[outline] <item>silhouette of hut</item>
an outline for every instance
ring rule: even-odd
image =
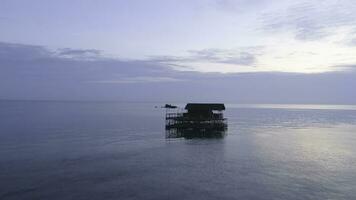
[[[216,104],[196,103],[188,103],[185,107],[185,109],[189,112],[185,113],[185,115],[186,117],[195,118],[203,120],[210,120],[220,118],[222,117],[222,111],[226,110],[224,104]],[[214,111],[220,112],[218,113],[214,113]]]
[[[197,134],[203,136],[207,134],[211,135],[216,132],[220,133],[224,132],[227,128],[227,119],[223,117],[223,112],[225,108],[224,104],[220,104],[216,103],[212,104],[208,103],[189,103],[184,107],[185,111],[181,112],[178,111],[174,112],[166,112],[166,130],[176,133],[182,133],[186,134],[188,133],[193,134]]]

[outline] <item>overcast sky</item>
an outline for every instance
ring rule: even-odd
[[[312,1],[296,0],[152,0],[60,0],[56,1],[40,0],[0,0],[0,99],[98,100],[143,101],[224,101],[242,103],[315,103],[356,104],[356,3],[351,0],[316,0]]]

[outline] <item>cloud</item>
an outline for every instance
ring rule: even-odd
[[[354,38],[350,40],[349,45],[354,46],[356,46],[356,38]]]
[[[197,66],[205,63],[213,65],[226,64],[235,66],[239,66],[254,67],[257,61],[257,56],[262,55],[263,53],[263,47],[259,46],[254,47],[248,47],[233,49],[217,49],[217,48],[197,50],[189,50],[185,56],[159,56],[151,57],[147,60],[158,63],[162,63],[173,67],[176,69],[181,69],[191,71],[197,70]]]
[[[356,65],[338,66],[350,69],[346,71],[314,74],[280,73],[267,72],[249,73],[229,73],[231,74],[177,71],[161,62],[153,62],[149,60],[122,60],[98,56],[98,59],[86,60],[59,56],[56,50],[52,51],[44,47],[31,45],[0,43],[0,99],[38,99],[61,100],[104,100],[182,102],[198,101],[214,101],[242,103],[355,103],[356,95],[353,91],[356,84],[356,71],[351,69]],[[191,57],[197,56],[214,58],[223,52],[229,54],[223,50],[210,50],[190,54]]]
[[[189,61],[193,61],[194,59],[187,57],[170,56],[166,56],[168,55],[164,56],[152,56],[147,59],[149,61],[155,63],[161,63],[180,62]]]
[[[347,36],[345,40],[346,40],[345,44],[352,47],[356,47],[356,35],[355,37],[356,33],[356,27],[349,33],[348,38]]]
[[[356,72],[356,62],[355,64],[343,65],[337,65],[333,67],[342,69],[342,71],[351,72]]]
[[[159,83],[170,82],[183,81],[180,79],[169,77],[160,77],[154,76],[156,77],[146,76],[140,76],[138,77],[124,77],[120,79],[114,80],[109,80],[95,81],[91,81],[91,83],[95,83],[110,84],[123,84],[140,83]]]
[[[141,60],[121,60],[102,56],[98,50],[88,50],[66,49],[51,50],[42,46],[18,44],[6,43],[0,43],[0,63],[1,69],[0,78],[6,78],[10,75],[14,76],[23,77],[24,79],[33,80],[39,79],[45,81],[50,81],[54,79],[58,80],[85,81],[108,81],[115,80],[119,83],[118,78],[122,78],[122,82],[128,82],[129,79],[141,82],[172,81],[169,77],[169,75],[176,73],[171,69],[154,62]],[[146,77],[159,77],[155,79],[141,78]]]
[[[260,7],[264,5],[269,1],[265,0],[214,0],[214,4],[215,8],[219,10],[231,12],[235,13],[239,13],[244,12],[249,9],[252,8]]]
[[[204,60],[209,61],[213,63],[223,63],[239,65],[245,65],[250,66],[256,63],[256,56],[251,52],[247,52],[239,50],[233,50],[213,49],[203,49],[205,50],[195,51],[190,51],[192,57],[196,59],[197,60]]]
[[[319,0],[315,1],[305,1],[292,4],[286,8],[279,9],[264,13],[261,18],[264,30],[273,31],[293,31],[297,40],[317,40],[333,34],[336,29],[345,26],[349,26],[356,27],[356,21],[354,20],[356,16],[356,6],[354,2],[350,0],[342,0],[338,1],[328,0],[323,1]]]
[[[54,53],[41,46],[31,45],[17,44],[0,42],[0,59],[3,60],[32,60],[41,58],[45,58],[52,57]]]
[[[101,52],[100,50],[92,49],[84,49],[86,50],[80,49],[75,49],[66,48],[62,49],[58,49],[57,54],[59,56],[74,58],[98,58],[101,56]]]

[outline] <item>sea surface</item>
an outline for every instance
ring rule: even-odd
[[[225,115],[228,119],[228,130],[225,136],[220,138],[166,138],[164,127],[165,110],[160,108],[161,104],[153,103],[83,102],[37,101],[0,101],[0,200],[49,199],[53,200],[124,199],[241,199],[322,200],[326,199],[349,200],[356,199],[356,107],[344,105],[247,105],[227,104]]]

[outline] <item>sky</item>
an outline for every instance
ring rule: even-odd
[[[356,35],[356,4],[351,0],[197,0],[70,0],[49,1],[45,0],[0,0],[0,99],[51,100],[106,100],[129,101],[214,101],[244,103],[301,103],[356,104]]]

